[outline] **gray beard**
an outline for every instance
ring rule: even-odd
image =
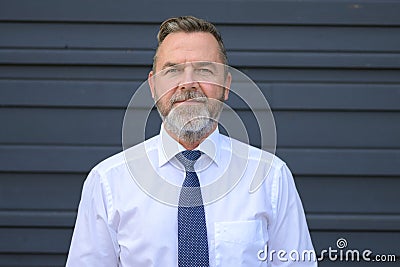
[[[168,115],[164,117],[164,123],[166,130],[167,130],[176,136],[185,143],[194,144],[199,142],[210,134],[210,133],[214,128],[217,122],[217,118],[210,113],[205,105],[198,106],[196,105],[193,106],[189,105],[184,105],[171,109]]]

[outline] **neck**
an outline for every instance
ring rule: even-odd
[[[165,131],[176,141],[180,144],[187,150],[193,150],[199,146],[216,128],[217,126],[217,124],[215,124],[212,129],[211,131],[210,131],[204,136],[198,140],[192,141],[194,142],[189,142],[183,138],[179,136],[176,135],[170,131],[164,126]]]

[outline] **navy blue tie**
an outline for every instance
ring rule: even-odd
[[[181,190],[178,207],[178,267],[209,267],[209,260],[207,234],[205,215],[200,186],[197,175],[194,169],[194,165],[197,159],[201,156],[201,152],[197,150],[190,151],[186,150],[176,155],[176,157],[184,166],[186,172],[186,176]]]

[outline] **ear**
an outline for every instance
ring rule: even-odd
[[[224,99],[225,101],[228,100],[229,93],[232,80],[232,76],[230,72],[228,72],[227,77],[226,77],[224,85],[225,95]]]
[[[148,75],[148,81],[151,92],[152,98],[155,99],[155,94],[154,79],[154,72],[152,71],[150,71]]]

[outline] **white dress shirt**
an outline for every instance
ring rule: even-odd
[[[179,197],[179,190],[163,190],[164,183],[179,189],[185,177],[185,171],[174,156],[184,148],[168,135],[162,126],[160,134],[138,145],[105,160],[92,169],[84,184],[74,231],[66,266],[71,267],[91,266],[96,267],[176,267],[178,262],[177,225],[177,207],[175,202]],[[234,267],[239,266],[255,267],[261,266],[317,266],[316,261],[301,260],[293,261],[296,255],[313,249],[302,205],[290,171],[282,160],[266,152],[222,135],[216,129],[197,149],[203,153],[194,166],[201,185],[205,210],[209,246],[210,266]],[[263,181],[255,192],[249,192],[250,186],[255,180]],[[217,183],[222,177],[228,178],[222,183]],[[281,249],[285,254],[277,254]],[[155,176],[156,180],[148,182]]]

